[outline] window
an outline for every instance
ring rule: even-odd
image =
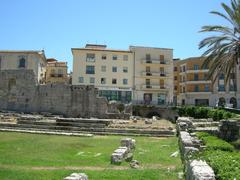
[[[224,74],[220,74],[219,76],[219,80],[224,80]]]
[[[174,90],[177,90],[177,86],[174,86]]]
[[[199,92],[199,85],[195,85],[194,90],[195,92]]]
[[[183,87],[182,90],[183,93],[185,93],[185,87]]]
[[[128,55],[123,55],[123,59],[124,61],[128,61]]]
[[[199,70],[199,65],[195,64],[194,65],[194,70]]]
[[[225,91],[225,89],[224,84],[219,84],[218,89],[218,91]]]
[[[177,80],[177,76],[174,76],[174,80]]]
[[[26,66],[26,61],[25,57],[21,56],[19,58],[19,68],[25,68]]]
[[[181,67],[184,69],[181,71],[185,72],[186,71],[186,67],[185,66]]]
[[[164,82],[163,78],[162,80],[161,78],[159,83],[160,85],[160,89],[165,89]]]
[[[112,68],[112,72],[117,72],[117,67],[113,66]]]
[[[86,61],[89,62],[95,62],[95,54],[91,53],[87,53],[86,57]]]
[[[106,78],[101,78],[101,84],[106,84]]]
[[[63,70],[62,69],[58,69],[58,77],[63,77]]]
[[[95,78],[94,77],[90,77],[90,83],[93,84],[95,83]]]
[[[84,77],[79,77],[79,83],[84,83]]]
[[[107,58],[107,56],[106,55],[102,55],[102,60],[106,60]]]
[[[176,70],[178,69],[175,65],[174,70],[174,71],[178,71]]]
[[[117,60],[117,55],[113,55],[112,58],[112,60]]]
[[[113,78],[115,79],[112,79],[112,84],[117,84],[117,79]]]
[[[102,72],[106,72],[106,66],[101,66],[101,70]]]
[[[123,84],[126,85],[128,84],[128,79],[123,79]]]
[[[123,72],[126,73],[128,72],[128,67],[123,67]]]
[[[146,54],[146,60],[151,60],[151,58],[150,54]]]
[[[95,74],[95,66],[86,66],[86,74]]]
[[[198,74],[194,74],[194,79],[195,81],[199,80],[199,78]]]
[[[209,85],[205,85],[204,90],[206,91],[204,92],[209,92]]]
[[[160,55],[160,64],[165,64],[164,57],[164,55]]]
[[[204,80],[208,80],[208,74],[206,73],[204,73]]]

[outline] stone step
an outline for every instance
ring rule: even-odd
[[[88,128],[82,127],[84,128],[76,127],[66,127],[39,125],[20,124],[0,124],[0,127],[5,128],[13,128],[32,129],[44,129],[47,131],[51,131],[56,130],[61,131],[65,131],[70,132],[68,131],[75,132],[89,132],[95,134],[139,134],[153,136],[172,136],[176,133],[174,131],[164,130],[149,130],[129,129],[125,129],[107,128]]]
[[[219,128],[218,127],[196,127],[198,128],[194,129],[194,132],[201,132],[216,133],[217,135]]]
[[[193,125],[195,127],[212,127],[220,125],[219,124],[219,122],[215,121],[211,122],[194,122]]]
[[[198,122],[213,122],[213,119],[212,118],[204,119],[194,119],[192,118],[191,120],[193,123]]]
[[[90,119],[74,118],[56,118],[56,122],[59,123],[57,122],[61,123],[65,122],[66,123],[72,122],[75,123],[101,123],[107,125],[108,125],[113,121],[110,119],[93,119],[95,118]]]
[[[25,125],[23,124],[30,125],[44,125],[51,126],[68,127],[95,127],[93,128],[97,127],[102,128],[106,127],[106,124],[100,123],[85,123],[69,122],[59,122],[51,121],[53,122],[49,121],[48,122],[44,121],[33,121],[23,120],[19,120],[18,123],[19,124]]]
[[[89,133],[82,131],[74,131],[68,132],[70,131],[56,130],[51,130],[51,131],[47,129],[40,129],[30,128],[12,127],[3,127],[5,128],[0,127],[0,131],[4,131],[19,132],[25,132],[41,134],[52,134],[61,135],[78,136],[91,136],[91,134],[98,135],[114,135],[131,136],[139,136],[156,137],[171,137],[174,135],[168,134],[143,134],[129,133],[123,132],[125,133],[113,132],[97,132]]]

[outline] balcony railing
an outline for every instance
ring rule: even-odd
[[[154,90],[167,90],[167,87],[163,85],[158,85],[148,84],[144,84],[140,86],[142,87],[140,88],[147,90],[145,89]]]
[[[147,64],[163,64],[164,65],[169,63],[165,60],[155,59],[149,59],[143,58],[142,61],[142,63]]]
[[[64,77],[64,75],[62,74],[50,74],[51,77]]]
[[[149,71],[151,72],[145,71],[143,71],[142,74],[143,76],[147,76],[160,77],[165,77],[168,75],[164,72],[155,72]]]

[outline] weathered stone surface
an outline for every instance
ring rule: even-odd
[[[220,122],[219,129],[219,134],[220,138],[221,138],[227,141],[234,141],[240,138],[240,125],[239,121],[235,120],[223,120]]]
[[[187,171],[186,175],[186,179],[189,180],[215,180],[215,176],[214,172],[210,166],[204,161],[200,160],[193,160],[188,163],[186,171]]]
[[[125,161],[128,162],[132,161],[133,159],[133,153],[128,153],[125,158]]]
[[[121,139],[121,146],[124,146],[130,149],[131,150],[135,148],[136,143],[135,139],[129,138],[123,138],[125,139]]]
[[[86,174],[82,173],[73,173],[69,176],[64,178],[64,180],[88,180],[88,176]]]
[[[138,169],[140,167],[140,163],[136,160],[132,160],[130,163],[130,167],[136,169]]]
[[[89,117],[108,118],[108,115],[106,113],[108,110],[108,103],[106,99],[101,97],[97,97],[97,89],[94,88],[94,86],[74,85],[60,84],[53,84],[41,85],[37,84],[37,80],[32,70],[0,70],[0,109],[5,110],[10,110],[24,112],[47,112],[55,114],[62,114],[66,116],[77,117]]]

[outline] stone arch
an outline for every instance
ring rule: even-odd
[[[220,107],[224,107],[226,103],[226,101],[224,97],[220,97],[218,103],[219,108]]]
[[[237,99],[235,97],[231,97],[230,100],[230,104],[234,105],[233,106],[233,108],[237,108]]]

